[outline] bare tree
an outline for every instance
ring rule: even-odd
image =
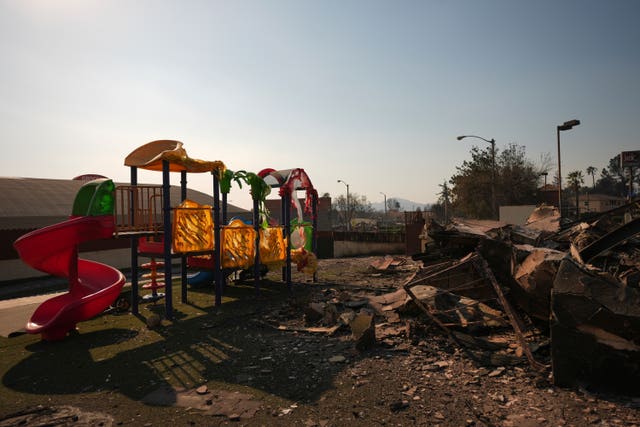
[[[342,223],[346,229],[347,225],[352,218],[357,217],[361,217],[368,218],[374,215],[375,211],[368,200],[366,196],[353,193],[350,196],[348,205],[345,195],[340,195],[332,201],[336,217],[341,225]]]
[[[549,152],[540,155],[539,164],[538,162],[537,168],[537,172],[539,176],[543,173],[547,173],[548,174],[553,168],[554,163]]]

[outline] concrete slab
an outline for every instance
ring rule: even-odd
[[[13,333],[23,331],[26,325],[33,313],[41,303],[64,292],[59,293],[49,294],[27,297],[4,300],[0,300],[0,336],[7,337]]]

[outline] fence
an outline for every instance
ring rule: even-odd
[[[333,240],[336,241],[365,242],[392,243],[403,243],[405,240],[405,232],[359,232],[333,231]]]

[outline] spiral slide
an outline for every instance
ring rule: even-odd
[[[100,215],[98,216],[74,216],[67,220],[26,234],[14,242],[14,246],[24,262],[36,269],[55,276],[65,277],[69,279],[69,292],[45,301],[36,309],[26,326],[26,332],[33,334],[40,333],[43,339],[52,341],[64,339],[67,332],[74,329],[77,323],[91,318],[101,313],[117,299],[125,282],[125,277],[120,271],[113,267],[97,262],[78,258],[78,243],[99,239],[112,238],[114,229],[114,215]]]

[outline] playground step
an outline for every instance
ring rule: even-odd
[[[163,267],[164,267],[164,262],[154,262],[156,263],[148,262],[150,263],[145,263],[141,265],[141,268],[146,269],[153,269],[153,268],[157,269]]]
[[[164,273],[155,272],[157,273],[153,274],[155,273],[146,273],[142,275],[141,276],[142,279],[150,279],[159,278],[160,276],[164,277]]]
[[[145,289],[153,289],[162,288],[166,285],[162,282],[157,282],[154,284],[155,283],[150,283],[142,285],[142,288]]]

